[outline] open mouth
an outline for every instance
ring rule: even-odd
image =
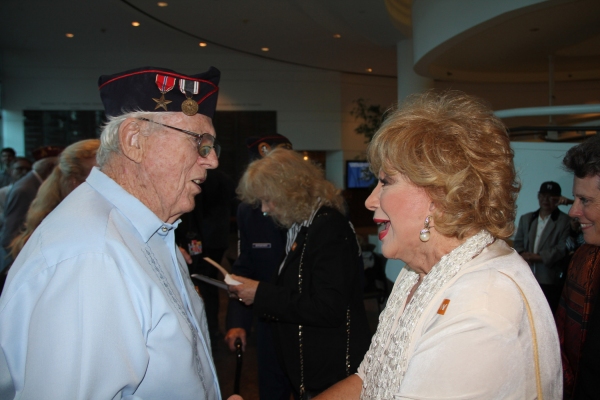
[[[591,227],[593,225],[590,223],[580,223],[581,229],[584,230]]]
[[[194,179],[192,179],[192,182],[196,183],[195,184],[199,186],[204,182],[206,181],[206,176],[203,177]]]
[[[381,240],[387,235],[390,225],[390,221],[388,220],[378,219],[374,219],[374,221],[379,227],[379,235],[378,233],[379,240]]]

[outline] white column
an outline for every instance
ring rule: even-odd
[[[10,147],[14,149],[18,156],[25,156],[25,145],[24,122],[24,118],[22,110],[2,110],[2,121],[3,143],[3,147]]]
[[[434,86],[432,79],[423,77],[414,72],[413,39],[406,39],[397,43],[397,73],[398,77],[397,81],[398,89],[398,101],[402,102],[405,98],[411,94],[421,92]]]
[[[338,189],[344,189],[345,186],[344,181],[344,174],[345,164],[343,155],[344,151],[328,151],[326,154],[326,172],[325,170],[326,179],[333,183]]]

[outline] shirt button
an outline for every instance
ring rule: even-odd
[[[169,229],[165,226],[163,226],[162,229],[163,232],[167,232],[168,230]]]

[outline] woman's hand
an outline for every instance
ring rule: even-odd
[[[229,292],[235,294],[241,302],[247,305],[250,305],[254,303],[254,299],[259,282],[257,281],[240,276],[235,275],[231,275],[232,278],[242,283],[238,285],[228,285]]]

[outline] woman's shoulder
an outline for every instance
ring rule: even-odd
[[[338,210],[334,208],[326,206],[322,206],[318,211],[308,229],[309,233],[327,236],[344,232],[344,236],[351,235],[356,235],[349,219]]]
[[[349,222],[346,216],[345,216],[338,210],[332,207],[328,206],[321,206],[317,212],[313,220],[313,225],[319,225],[337,222],[346,224]]]
[[[543,307],[546,301],[529,267],[516,252],[502,241],[497,241],[461,270],[454,281],[447,289],[449,295],[463,298],[465,307],[469,309],[481,309],[500,315],[507,319],[521,319],[523,310],[523,298],[521,291],[525,295],[529,303],[536,309]]]

